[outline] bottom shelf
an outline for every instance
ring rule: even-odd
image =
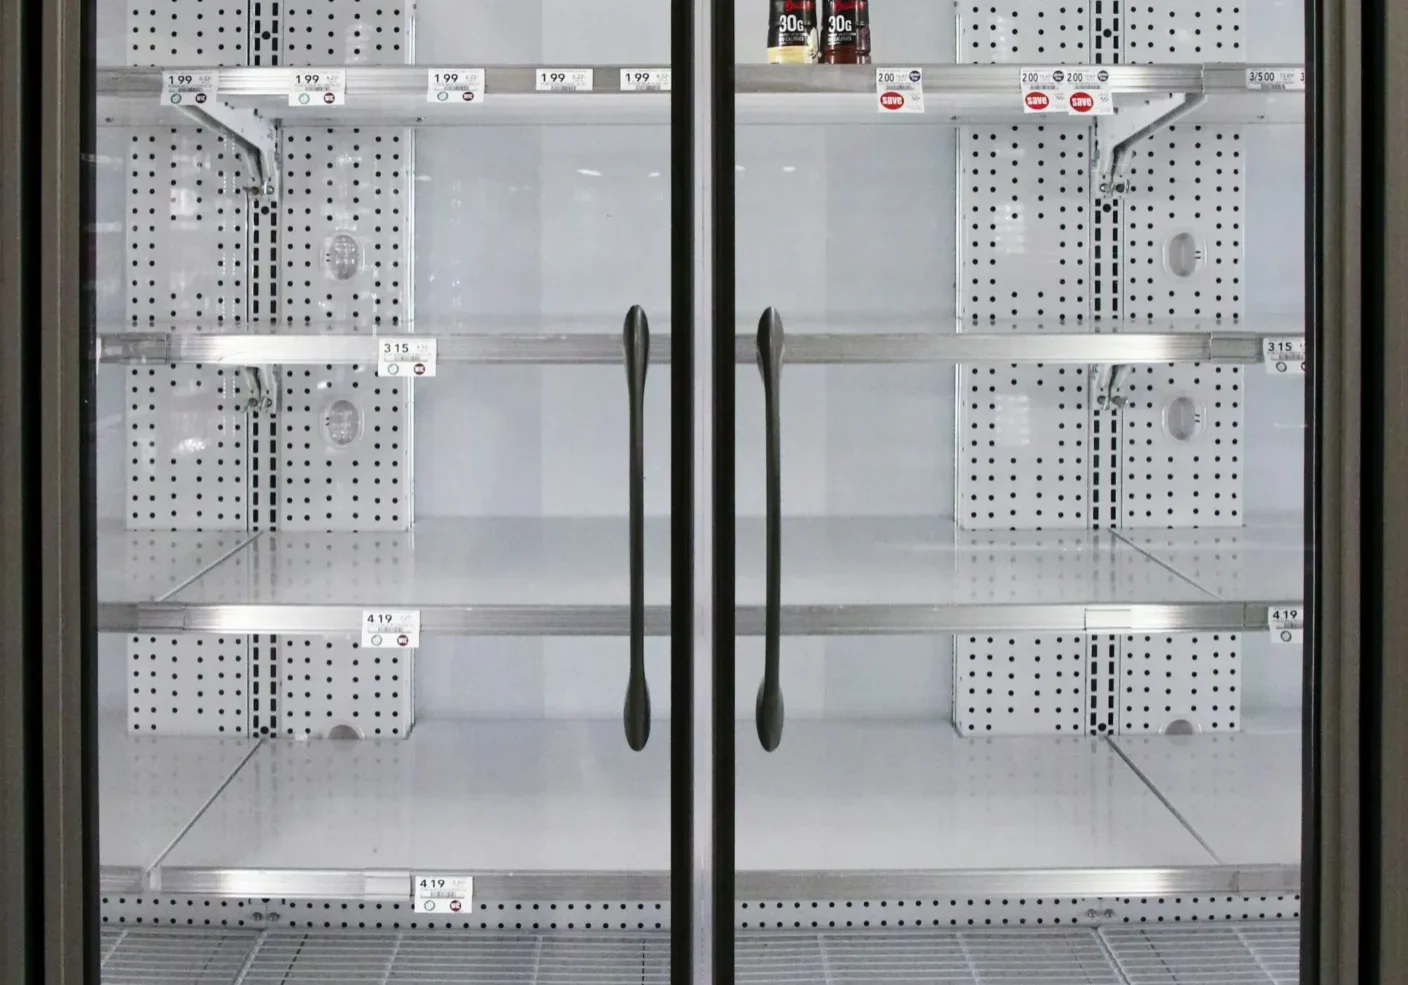
[[[1294,920],[1186,925],[1116,924],[1102,928],[856,931],[739,932],[735,951],[737,982],[769,985],[783,980],[796,985],[907,985],[930,982],[948,985],[1216,985],[1298,985],[1298,925]],[[669,980],[669,933],[665,931],[459,933],[412,931],[328,931],[122,928],[107,925],[102,934],[102,980],[105,985],[149,985],[153,982],[198,982],[202,985],[270,985],[294,982],[336,982],[340,985],[425,985],[454,982],[482,985],[616,985],[665,985]]]

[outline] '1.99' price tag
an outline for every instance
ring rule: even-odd
[[[1304,337],[1291,337],[1287,338],[1266,338],[1263,344],[1264,360],[1268,375],[1304,375],[1306,371],[1306,345]]]
[[[361,645],[365,648],[406,649],[419,647],[420,610],[364,610],[362,618],[362,638]]]
[[[876,87],[878,107],[882,113],[921,113],[925,111],[922,68],[876,68]]]
[[[485,74],[483,69],[444,69],[430,68],[427,77],[427,103],[470,105],[483,102],[485,91]]]
[[[414,338],[384,337],[378,340],[378,356],[377,375],[387,377],[409,376],[414,377],[432,377],[436,375],[437,341],[433,338]]]
[[[671,91],[672,73],[671,69],[620,69],[620,89],[624,92],[667,92]]]
[[[558,69],[544,68],[538,70],[535,75],[536,92],[589,92],[593,90],[594,71],[590,69]]]
[[[416,875],[414,879],[414,911],[418,913],[441,914],[451,915],[472,910],[473,877],[465,875]]]
[[[344,105],[346,101],[346,77],[344,69],[318,69],[296,70],[291,73],[288,100],[290,106],[325,106]]]
[[[219,77],[218,71],[207,69],[202,70],[172,70],[162,72],[163,87],[161,97],[162,104],[174,106],[185,105],[209,105],[215,101],[218,93]]]
[[[1300,644],[1303,639],[1304,611],[1300,605],[1270,606],[1268,613],[1272,642],[1278,644]]]

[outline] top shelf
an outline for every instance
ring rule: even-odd
[[[293,74],[313,67],[221,68],[219,80],[219,100],[233,107],[257,109],[267,119],[302,125],[544,125],[667,124],[670,120],[670,93],[621,91],[621,69],[651,66],[573,66],[593,68],[592,92],[537,92],[535,78],[543,66],[485,66],[485,95],[477,106],[440,105],[426,101],[428,66],[332,66],[346,72],[346,105],[290,107],[287,98]],[[881,114],[876,100],[875,66],[788,66],[745,64],[734,67],[738,124],[1004,124],[1078,125],[1092,122],[1080,116],[1024,112],[1019,65],[923,65],[926,113]],[[1191,123],[1298,123],[1304,119],[1304,93],[1247,90],[1247,69],[1297,66],[1236,64],[1108,65],[1117,110],[1135,107],[1161,93],[1211,96],[1184,118]],[[144,125],[180,119],[178,109],[161,105],[162,68],[105,68],[97,70],[98,118],[102,125]]]

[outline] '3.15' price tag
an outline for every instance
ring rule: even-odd
[[[1264,360],[1267,372],[1271,375],[1304,375],[1306,371],[1306,344],[1304,336],[1284,338],[1266,338],[1263,343]]]
[[[433,338],[412,338],[384,337],[378,340],[378,356],[377,375],[385,377],[432,377],[436,375],[437,341]]]
[[[362,617],[362,638],[361,645],[365,648],[406,649],[419,647],[420,625],[420,610],[382,610],[364,610]]]

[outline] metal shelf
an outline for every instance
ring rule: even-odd
[[[101,631],[174,631],[309,634],[359,633],[365,608],[419,608],[423,633],[528,636],[622,636],[629,630],[626,521],[606,518],[423,520],[408,533],[262,533],[181,588],[150,600],[119,593],[98,598]],[[782,631],[790,635],[914,634],[998,630],[1140,631],[1265,629],[1268,606],[1297,601],[1292,594],[1262,594],[1262,579],[1249,577],[1250,592],[1214,592],[1109,531],[970,532],[957,530],[948,519],[794,517],[783,521],[784,565]],[[746,636],[763,633],[764,567],[762,520],[742,517],[737,525],[738,631]],[[660,517],[646,524],[646,631],[654,636],[669,633],[669,520]],[[1234,532],[1188,531],[1171,534],[1220,541]],[[1274,571],[1289,561],[1289,549],[1271,554]],[[1259,567],[1230,556],[1224,564]]]
[[[1092,326],[1080,323],[1019,321],[972,324],[960,320],[786,319],[788,364],[901,364],[993,361],[1056,364],[1174,362],[1261,363],[1265,338],[1304,337],[1304,320],[1291,317],[1237,322],[1177,320]],[[415,336],[436,338],[438,361],[448,363],[572,365],[622,364],[622,341],[609,316],[593,322],[543,324],[505,321],[485,327],[427,322],[375,328],[332,327],[313,332],[309,327],[253,325],[212,330],[180,325],[109,328],[98,337],[98,355],[101,362],[123,364],[324,365],[376,364],[378,343],[384,337]],[[651,362],[664,365],[671,360],[669,322],[657,319],[652,325]],[[736,361],[752,366],[757,348],[747,319],[742,319],[736,344]]]
[[[346,106],[290,107],[286,98],[294,68],[221,68],[220,100],[231,107],[256,109],[264,118],[299,125],[510,125],[669,124],[670,94],[620,92],[619,69],[626,66],[573,66],[594,68],[594,91],[587,93],[536,93],[534,66],[487,66],[484,102],[472,107],[438,105],[426,102],[427,66],[335,66],[346,71]],[[874,66],[776,66],[736,65],[737,116],[740,124],[992,124],[1089,125],[1090,119],[1067,115],[1033,115],[1023,112],[1018,65],[924,64],[926,113],[881,115],[876,102]],[[1149,95],[1180,94],[1213,96],[1187,117],[1189,122],[1212,123],[1301,122],[1305,111],[1302,92],[1251,92],[1244,86],[1247,68],[1290,68],[1242,64],[1108,65],[1117,108],[1140,106]],[[97,71],[98,121],[106,125],[146,125],[180,119],[179,110],[160,105],[161,69],[104,68]]]

